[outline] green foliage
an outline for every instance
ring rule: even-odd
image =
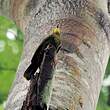
[[[108,91],[109,93],[108,88],[109,87],[102,87],[102,89],[100,93],[100,96],[98,101],[97,110],[110,110],[110,106],[107,105],[108,95]],[[105,78],[109,77],[107,76],[110,75],[110,58],[106,69],[105,76]]]
[[[97,110],[110,110],[110,108],[107,104],[107,96],[105,92],[104,94],[101,90],[99,101],[97,106]]]
[[[0,105],[0,110],[3,110],[3,104]]]
[[[6,18],[2,16],[0,16],[0,105],[1,103],[0,108],[0,110],[3,110],[3,106],[2,104],[6,99],[8,95],[9,91],[15,76],[16,71],[20,58],[22,52],[23,44],[23,35],[21,31],[17,28],[15,23],[9,19]],[[15,35],[15,39],[10,39],[7,37],[7,33],[10,29]]]

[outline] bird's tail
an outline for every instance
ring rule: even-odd
[[[33,77],[36,70],[35,69],[31,63],[30,65],[26,70],[24,73],[24,77],[28,80],[29,80]]]

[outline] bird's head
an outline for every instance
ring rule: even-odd
[[[52,34],[60,35],[61,33],[61,31],[59,27],[54,28],[52,30]]]

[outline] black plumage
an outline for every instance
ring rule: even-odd
[[[54,33],[45,39],[43,41],[39,46],[35,52],[32,58],[31,63],[24,73],[24,77],[28,80],[29,80],[34,77],[34,75],[37,69],[40,68],[43,58],[46,47],[47,49],[49,45],[50,47],[51,45],[55,47],[56,48],[56,52],[58,52],[61,46],[60,33]]]

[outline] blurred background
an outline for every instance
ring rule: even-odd
[[[0,16],[0,110],[3,110],[3,106],[5,106],[5,102],[7,98],[10,88],[15,77],[16,72],[19,62],[23,47],[23,35],[21,31],[16,26],[14,22],[9,19],[6,18],[2,16]]]
[[[23,34],[13,21],[5,17],[1,16],[0,17],[0,110],[5,110],[2,108],[4,108],[9,91],[11,87],[13,81],[15,77],[16,71],[20,60],[21,52],[22,54],[23,44]],[[99,99],[98,103],[97,110],[110,110],[110,62],[109,60],[108,65],[106,71],[106,73],[104,79],[102,88]]]

